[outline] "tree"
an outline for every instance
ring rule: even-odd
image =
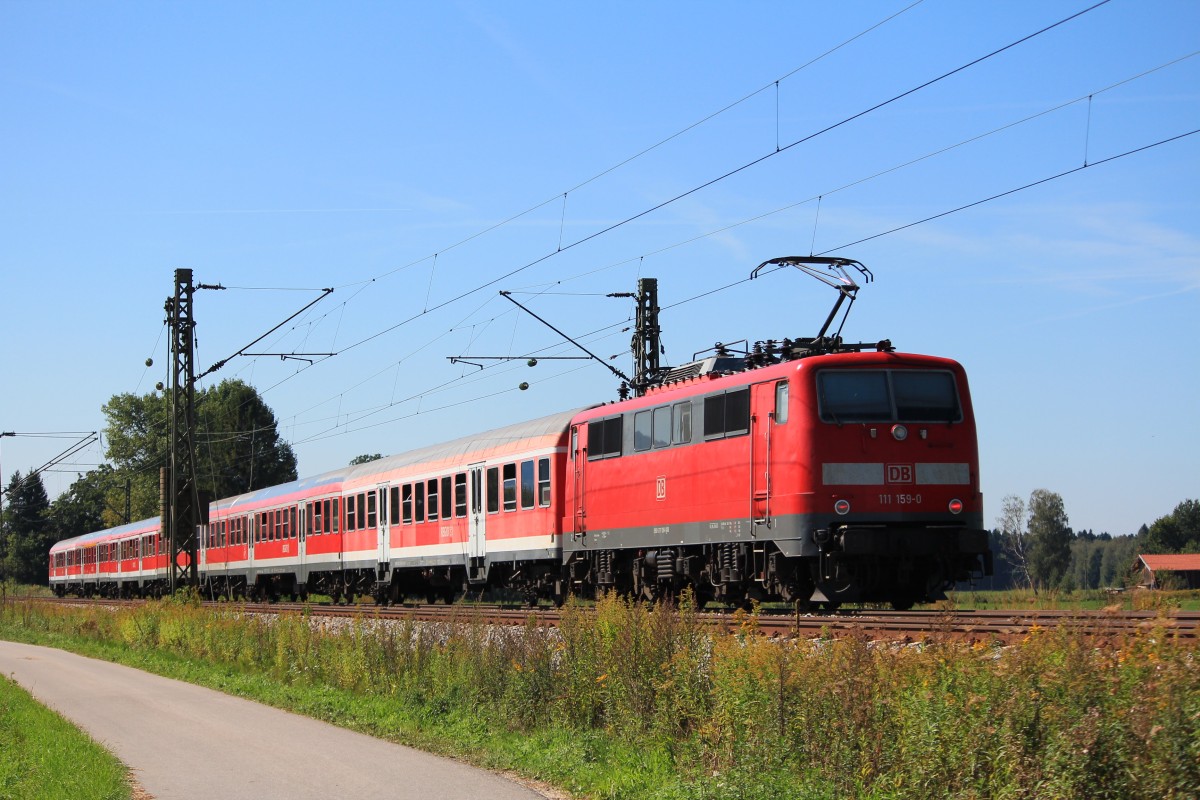
[[[70,538],[125,522],[123,502],[117,510],[108,506],[110,495],[124,495],[124,483],[110,465],[103,465],[76,478],[68,490],[51,503],[48,513],[48,520],[57,540]]]
[[[1144,552],[1148,553],[1165,554],[1191,552],[1200,552],[1200,500],[1185,500],[1177,505],[1171,513],[1155,521],[1149,528],[1145,536],[1143,544]]]
[[[384,456],[378,452],[374,454],[362,454],[355,457],[348,463],[351,466],[359,465],[382,459]]]
[[[1015,495],[1009,495],[1003,498],[1001,512],[998,522],[1003,543],[1003,552],[1011,568],[1014,579],[1020,581],[1026,586],[1033,586],[1029,565],[1029,544],[1025,526],[1025,502]]]
[[[0,562],[0,578],[7,578],[22,583],[45,583],[48,577],[48,553],[57,536],[45,520],[49,502],[40,474],[33,473],[23,478],[19,471],[14,473],[5,491],[6,500],[0,532],[0,552],[4,558]]]
[[[1028,506],[1029,515],[1028,532],[1028,565],[1030,577],[1035,588],[1053,588],[1057,586],[1070,565],[1071,549],[1071,533],[1062,497],[1058,494],[1045,489],[1037,489],[1032,492]]]
[[[296,479],[296,458],[290,446],[279,437],[275,416],[254,388],[238,380],[226,380],[217,386],[206,388],[196,393],[196,478],[198,487],[218,498],[235,496],[256,489]],[[102,409],[106,417],[107,456],[115,465],[120,478],[131,480],[130,499],[132,519],[154,517],[160,513],[160,468],[165,466],[169,447],[170,411],[169,400],[166,396],[121,394],[113,397]],[[109,490],[106,524],[115,524],[113,509],[124,508],[125,488],[122,481]]]

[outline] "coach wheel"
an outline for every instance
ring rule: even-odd
[[[912,609],[915,604],[915,600],[910,597],[900,597],[892,600],[890,604],[895,611],[908,611]]]
[[[431,605],[435,605],[438,598],[438,592],[431,588],[426,591],[426,600],[427,604]]]

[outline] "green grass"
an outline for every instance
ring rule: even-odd
[[[125,768],[117,759],[60,716],[36,702],[28,693],[7,678],[0,676],[0,798],[7,800],[127,800],[131,795]]]
[[[965,610],[978,609],[1069,610],[1100,610],[1111,609],[1127,611],[1136,610],[1167,611],[1171,610],[1200,611],[1200,590],[1170,591],[1132,589],[1119,592],[1110,592],[1102,590],[1046,591],[1036,593],[1031,590],[976,591],[948,592],[948,600],[934,606],[922,606],[926,608],[945,607]]]
[[[534,626],[494,628],[468,607],[450,624],[352,622],[319,624],[306,615],[242,616],[235,606],[211,611],[178,599],[108,612],[27,602],[10,603],[0,614],[0,635],[83,651],[303,713],[367,733],[546,781],[582,797],[648,800],[858,798],[1187,798],[1200,796],[1200,675],[1197,644],[1173,639],[1156,625],[1103,644],[1068,633],[1041,629],[1012,647],[983,642],[970,647],[936,639],[917,646],[878,646],[861,639],[777,642],[756,634],[756,617],[740,614],[741,632],[713,639],[687,604],[679,610],[635,605],[610,597],[587,607],[568,604],[560,628],[552,634]]]

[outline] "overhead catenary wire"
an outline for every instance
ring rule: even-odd
[[[833,252],[938,219],[1063,178],[1085,169],[1108,163],[1186,138],[1200,133],[1200,129],[1196,129],[1095,161],[1086,167],[1080,166],[971,202],[877,234],[824,251],[821,255]],[[669,310],[729,289],[748,282],[750,278],[742,278],[700,293],[675,303],[663,306],[661,310]],[[320,439],[355,432],[362,428],[333,433],[336,427],[321,434]],[[625,324],[628,320],[623,320],[598,330],[616,327]],[[495,396],[499,393],[493,393],[474,398],[480,400]],[[436,388],[440,389],[458,380],[454,379]],[[301,444],[319,439],[311,438],[296,443]],[[462,403],[454,403],[440,408],[454,407]],[[396,421],[416,415],[408,415],[390,421]],[[427,409],[419,413],[429,413],[437,409]],[[422,396],[415,394],[412,399]]]
[[[775,153],[769,153],[764,156],[690,190],[671,199],[574,242],[560,247],[554,251],[485,283],[475,287],[432,307],[428,307],[428,299],[421,313],[413,315],[367,337],[356,341],[340,350],[341,353],[353,349],[410,323],[430,312],[438,310],[485,288],[493,286],[503,280],[544,261],[559,253],[602,235],[643,216],[739,172],[761,162],[767,158],[811,139],[824,133],[831,131],[848,122],[863,116],[944,79],[982,62],[1061,25],[1106,4],[1110,0],[1103,1],[1084,9],[988,53],[915,87],[820,130],[777,149]],[[783,77],[788,77],[859,37],[855,36],[833,49],[802,66],[797,68]],[[284,383],[314,365],[300,366],[296,372],[273,385],[272,389]],[[355,292],[355,296],[365,288],[367,284],[372,283],[378,278],[373,278],[368,281]],[[897,14],[877,24],[868,30],[872,30],[890,19],[894,18]],[[543,206],[557,198],[551,198],[534,209]],[[773,82],[763,87],[757,91],[775,86]],[[416,264],[431,258],[427,257],[411,263]],[[917,4],[913,4],[898,13],[902,13]],[[438,254],[434,254],[435,264]],[[344,313],[345,303],[341,307]],[[383,275],[392,274],[393,270]],[[751,93],[747,98],[756,93]],[[321,359],[320,363],[327,359]],[[517,218],[513,216],[510,220]],[[565,204],[565,194],[563,198]]]
[[[1059,174],[1061,175],[1052,176],[1049,178],[1047,178],[1042,181],[1035,182],[1027,185],[1025,187],[1020,187],[1017,189],[1010,190],[1009,192],[1003,193],[999,195],[994,195],[993,197],[982,199],[984,200],[977,201],[974,203],[968,204],[964,206],[960,206],[959,208],[950,210],[951,211],[944,212],[941,214],[935,215],[927,218],[923,220],[917,222],[911,223],[907,226],[903,226],[903,227],[890,230],[890,231],[885,232],[875,235],[877,236],[869,237],[870,238],[877,238],[880,236],[887,235],[887,233],[892,233],[898,230],[902,230],[903,228],[904,227],[911,227],[913,225],[920,224],[921,222],[928,221],[934,219],[936,219],[959,210],[961,210],[972,207],[979,204],[986,202],[989,200],[994,199],[997,197],[1001,197],[1007,195],[1005,194],[1010,194],[1016,191],[1020,191],[1021,189],[1022,188],[1027,188],[1038,185],[1040,183],[1042,183],[1049,180],[1052,180],[1057,177],[1061,177],[1073,173],[1071,172],[1079,171],[1077,170],[1072,170]],[[345,307],[344,303],[343,305],[339,307],[341,308],[344,313]],[[860,241],[866,241],[869,239],[864,239],[858,241],[862,242]],[[303,370],[297,370],[297,375],[298,373]],[[1086,162],[1086,151],[1085,153],[1085,164]],[[495,282],[492,283],[487,285],[494,285]],[[852,246],[850,245],[844,245],[844,247],[847,246]],[[503,277],[499,279],[499,280],[503,280]],[[720,291],[720,289],[716,290],[713,291]],[[482,288],[486,288],[486,286],[484,287],[480,287]],[[307,370],[307,367],[303,368]],[[859,242],[855,242],[854,244],[858,243]],[[1103,5],[1101,4],[1103,3],[1099,4],[1097,5]],[[777,148],[778,146],[778,141],[777,143]],[[1187,135],[1191,135],[1189,134],[1184,134]],[[827,252],[831,252],[829,251],[824,251]],[[384,273],[387,274],[391,274],[389,273]],[[677,246],[679,245],[675,245],[673,246]],[[737,284],[733,284],[731,285],[735,285]],[[1153,146],[1155,145],[1150,145]],[[506,277],[508,276],[503,276]]]
[[[556,249],[409,317],[340,349],[343,354],[403,327],[429,313],[440,309],[499,283],[563,253],[627,225],[718,183],[746,171],[802,144],[806,143],[877,111],[1034,39],[1111,2],[1111,0],[1102,0],[1096,3],[917,85],[791,142],[621,220]]]

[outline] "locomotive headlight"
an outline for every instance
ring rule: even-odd
[[[908,435],[907,427],[901,424],[892,425],[891,432],[894,438],[898,441],[904,441]]]
[[[957,499],[954,499],[949,502],[948,507],[950,513],[957,515],[961,513],[963,509],[963,504],[961,500]]]
[[[839,515],[845,515],[849,513],[850,509],[850,504],[848,500],[844,499],[840,499],[835,502],[834,507],[835,512]]]

